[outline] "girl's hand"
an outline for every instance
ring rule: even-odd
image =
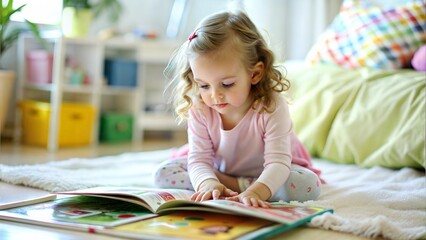
[[[236,196],[231,197],[227,197],[226,200],[238,201],[248,206],[256,207],[269,208],[271,207],[271,204],[263,200],[262,199],[256,192],[248,190],[245,191]]]
[[[199,202],[207,200],[212,199],[216,200],[222,197],[222,198],[229,197],[233,197],[238,195],[238,193],[233,191],[230,189],[226,188],[223,184],[218,181],[214,179],[208,179],[201,183],[201,184],[197,192],[196,192],[191,196],[191,200],[198,202]]]
[[[248,189],[236,196],[226,198],[227,200],[231,200],[240,202],[248,206],[259,207],[268,208],[272,207],[270,203],[266,202],[266,200],[270,198],[271,194],[271,193],[268,187],[262,183],[256,182],[255,183],[251,185]]]

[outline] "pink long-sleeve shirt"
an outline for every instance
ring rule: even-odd
[[[284,184],[288,177],[292,161],[292,145],[301,145],[292,132],[292,124],[286,100],[280,95],[277,99],[276,109],[272,113],[265,112],[260,113],[250,108],[241,121],[232,130],[224,130],[219,113],[205,105],[191,109],[189,113],[188,130],[189,151],[188,156],[188,168],[194,189],[198,190],[200,184],[205,180],[210,178],[217,179],[213,170],[214,164],[221,167],[221,171],[229,175],[251,177],[258,177],[257,181],[266,185],[273,194]],[[296,163],[309,168],[310,164],[309,154],[307,159],[296,159]]]

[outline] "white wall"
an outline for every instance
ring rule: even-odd
[[[290,59],[303,59],[319,35],[333,19],[338,12],[342,0],[227,0],[187,0],[186,8],[182,18],[181,28],[178,36],[178,40],[184,41],[202,18],[212,13],[223,10],[241,8],[245,9],[254,22],[269,41],[279,60]],[[170,13],[173,5],[174,0],[121,0],[124,6],[125,13],[119,23],[111,27],[117,27],[121,31],[130,32],[137,28],[147,31],[155,31],[161,36],[165,36]],[[92,34],[99,30],[108,26],[106,19],[100,19],[92,28]]]
[[[282,61],[288,59],[304,59],[307,53],[320,34],[332,21],[338,12],[342,0],[287,0],[283,1],[271,0],[265,0],[261,1],[253,0],[244,0],[243,3],[249,15],[258,27],[269,33],[271,46],[274,50],[277,56],[278,60]]]
[[[122,32],[131,32],[135,29],[139,29],[147,31],[154,31],[158,33],[160,37],[164,37],[166,32],[170,14],[173,6],[174,0],[121,0],[124,8],[124,14],[118,23],[114,26],[108,25],[108,22],[105,18],[99,19],[95,23],[91,30],[93,35],[102,28],[109,27],[117,27]],[[187,0],[186,7],[184,11],[184,16],[182,17],[181,30],[178,37],[183,41],[190,34],[200,20],[204,17],[212,13],[227,9],[227,0]]]

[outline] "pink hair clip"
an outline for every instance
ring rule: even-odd
[[[189,42],[191,42],[196,36],[197,38],[197,35],[195,31],[188,37]]]

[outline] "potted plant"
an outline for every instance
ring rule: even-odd
[[[107,13],[112,24],[113,23],[117,22],[121,14],[123,9],[121,3],[117,0],[98,0],[93,2],[89,0],[63,0],[62,27],[63,32],[64,36],[69,37],[83,37],[87,35],[89,31],[91,24],[92,20],[106,13]]]
[[[16,42],[20,34],[24,32],[29,30],[33,32],[38,39],[43,43],[40,36],[37,26],[33,23],[25,19],[25,21],[27,28],[22,27],[18,27],[11,29],[8,28],[11,21],[11,17],[18,12],[22,10],[25,6],[25,4],[15,9],[13,7],[13,0],[8,0],[4,6],[1,2],[0,5],[0,135],[5,123],[6,115],[9,104],[10,97],[13,87],[14,80],[16,75],[14,71],[5,69],[2,65],[2,61],[6,51]]]

